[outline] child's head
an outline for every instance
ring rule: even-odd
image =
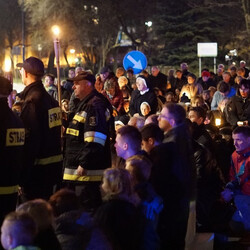
[[[22,212],[29,213],[32,217],[36,223],[37,227],[38,227],[38,231],[46,230],[47,229],[52,225],[53,221],[53,211],[51,206],[47,201],[40,199],[36,199],[34,200],[28,201],[20,205],[17,209],[17,211]]]
[[[111,197],[117,198],[122,197],[129,197],[132,195],[131,178],[131,177],[128,171],[124,169],[118,168],[109,168],[104,171],[103,181],[102,185],[102,189],[105,194],[105,196],[110,198]]]
[[[125,169],[127,169],[131,175],[133,185],[140,183],[145,182],[149,179],[151,171],[152,163],[145,156],[141,155],[135,155],[126,160],[126,164]]]
[[[3,248],[7,250],[15,248],[21,245],[25,246],[29,246],[32,245],[36,234],[36,225],[33,219],[29,214],[21,212],[10,212],[5,218],[2,225],[1,230],[2,234],[1,235],[1,241]]]

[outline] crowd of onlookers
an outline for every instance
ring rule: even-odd
[[[203,68],[199,78],[188,70],[188,65],[183,62],[178,70],[169,70],[168,75],[163,74],[158,66],[153,66],[150,73],[144,70],[136,77],[131,69],[125,70],[120,66],[114,73],[106,66],[96,76],[95,89],[106,97],[112,105],[113,109],[115,135],[111,139],[112,167],[105,170],[101,186],[103,204],[94,210],[82,204],[76,193],[68,189],[62,189],[54,193],[48,201],[38,199],[22,203],[17,209],[6,217],[2,226],[2,244],[5,249],[16,249],[20,245],[28,246],[33,245],[45,250],[54,249],[116,249],[184,249],[186,232],[194,230],[198,232],[214,232],[228,234],[236,232],[244,235],[250,228],[250,216],[243,213],[244,218],[236,219],[236,211],[241,215],[242,209],[236,206],[243,200],[237,200],[235,190],[242,192],[242,187],[249,184],[248,176],[243,180],[239,180],[241,176],[250,174],[247,151],[250,146],[250,82],[249,72],[245,62],[241,61],[239,67],[232,65],[226,70],[223,64],[218,65],[217,74]],[[67,127],[68,118],[77,105],[77,99],[74,95],[73,84],[70,80],[61,81],[61,106],[63,114],[63,127]],[[43,86],[54,99],[58,100],[58,92],[54,75],[46,74]],[[231,156],[235,150],[234,143],[238,154],[244,151],[242,163],[234,175],[232,168]],[[13,92],[13,112],[20,113],[21,103],[18,93]],[[195,201],[196,211],[196,219],[192,224],[189,207],[191,201]],[[79,67],[69,70],[68,75],[69,79],[73,78],[85,69]],[[242,193],[249,197],[250,193],[248,188]],[[245,145],[237,150],[239,140]],[[239,187],[235,185],[235,178],[239,183]],[[237,135],[245,137],[239,139]],[[26,249],[37,249],[31,247]]]

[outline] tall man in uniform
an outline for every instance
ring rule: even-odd
[[[15,115],[9,107],[7,102],[7,98],[10,94],[12,90],[12,85],[9,80],[5,78],[0,76],[0,169],[1,173],[0,178],[0,223],[2,223],[4,216],[10,212],[15,210],[17,201],[17,195],[19,180],[19,176],[22,165],[22,152],[24,144],[25,134],[25,130],[21,121],[20,118]]]
[[[82,71],[75,77],[69,80],[73,81],[74,83],[73,87],[75,95],[80,101],[77,106],[73,116],[66,131],[66,145],[64,163],[64,171],[63,180],[67,181],[75,187],[81,189],[82,202],[91,209],[95,208],[101,204],[101,198],[99,188],[100,182],[102,178],[103,171],[107,168],[111,166],[111,156],[109,143],[110,139],[110,127],[113,121],[112,116],[112,106],[106,98],[95,90],[95,76],[86,71]]]
[[[49,95],[45,89],[41,80],[44,74],[44,67],[43,63],[40,59],[33,57],[29,57],[22,63],[16,65],[21,68],[20,73],[21,73],[22,81],[26,87],[25,88],[21,95],[23,102],[21,114],[21,118],[24,124],[26,132],[25,140],[24,165],[24,169],[22,172],[22,181],[21,185],[26,199],[30,199],[39,198],[48,199],[53,192],[53,187],[61,181],[62,165],[61,142],[61,111],[58,105],[58,102]]]

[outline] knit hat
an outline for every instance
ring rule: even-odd
[[[203,77],[210,77],[210,73],[207,71],[203,71],[201,75]]]

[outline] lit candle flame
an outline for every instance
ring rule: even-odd
[[[221,119],[220,118],[216,118],[215,120],[215,124],[216,126],[220,126],[221,124]]]

